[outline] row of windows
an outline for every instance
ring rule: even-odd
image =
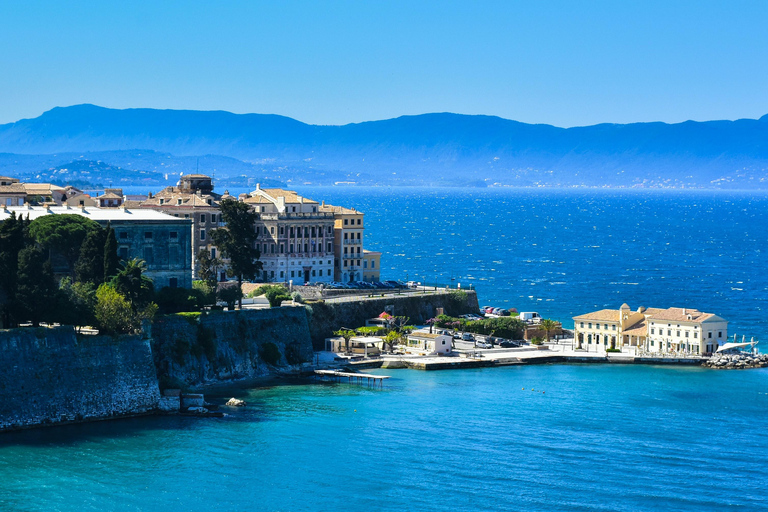
[[[260,208],[260,212],[263,213],[267,212],[266,211],[266,206],[261,206]],[[314,206],[312,208],[312,213],[317,213],[317,208],[318,207]],[[296,213],[296,207],[294,206],[293,205],[291,213]]]
[[[355,220],[357,225],[361,225],[362,223],[362,219],[358,218],[358,219],[344,219],[344,225],[346,225],[355,224]]]
[[[266,277],[275,278],[276,274],[275,270],[271,271],[265,271],[256,273],[257,278],[261,276]],[[295,271],[291,270],[290,273],[290,278],[303,278],[305,274],[301,271]],[[315,270],[314,269],[310,272],[312,277],[323,277],[323,269]],[[286,277],[286,271],[281,270],[279,273],[279,277],[282,279]],[[329,269],[326,272],[326,276],[331,276],[333,271]]]
[[[322,244],[316,244],[313,240],[312,243],[307,243],[303,244],[303,252],[301,244],[289,244],[287,254],[304,253],[310,253],[322,252]],[[276,254],[274,253],[285,254],[285,244],[266,244],[262,244],[262,254]],[[333,247],[331,241],[327,245],[327,252],[333,252]],[[257,250],[259,247],[258,242],[256,246]]]
[[[698,332],[694,330],[693,334],[693,338],[696,339],[698,338]],[[667,336],[672,336],[672,330],[667,328]],[[676,330],[676,337],[681,337],[681,330]],[[710,330],[707,334],[707,338],[711,339],[713,334]],[[652,335],[656,333],[656,329],[651,327],[650,332]],[[658,331],[659,336],[664,334],[664,330],[660,328]],[[684,337],[689,338],[689,331],[684,331]],[[718,331],[718,338],[722,338],[722,331]]]
[[[370,268],[373,269],[375,268],[375,260],[370,260]],[[368,260],[364,260],[363,262],[363,266],[364,268],[368,268]]]
[[[317,227],[289,227],[288,232],[288,236],[292,238],[295,237],[302,237],[302,231],[304,238],[323,236],[323,226]],[[266,226],[255,226],[255,232],[258,237],[261,234],[266,235],[268,234],[275,235],[275,226],[270,226],[268,230]],[[285,235],[285,226],[280,226],[279,231],[279,235]],[[332,234],[333,230],[332,226],[327,226],[327,233],[328,235]]]
[[[601,324],[597,323],[599,324],[595,324],[595,328],[598,330],[602,329],[601,328]],[[608,324],[603,324],[603,326],[604,330],[608,330],[609,328]],[[611,325],[612,330],[614,331],[618,330],[616,325]],[[593,325],[592,323],[588,323],[588,329],[592,329]],[[580,322],[580,327],[584,329],[584,322]]]
[[[684,337],[688,338],[690,335],[690,333],[687,329],[684,333]],[[672,336],[672,330],[668,328],[667,332],[667,336]],[[694,330],[693,334],[693,338],[698,338],[698,332]],[[651,327],[650,332],[651,335],[655,334],[656,329]],[[677,329],[676,336],[679,337],[681,336],[681,331]],[[659,329],[659,335],[663,335],[663,329]],[[710,331],[710,339],[712,333]]]
[[[172,266],[181,265],[181,249],[177,244],[172,246],[168,246],[168,265]],[[154,264],[155,260],[154,256],[161,253],[156,252],[164,249],[150,246],[144,246],[143,249],[142,256],[146,263],[150,266]],[[118,255],[121,259],[126,260],[129,258],[129,247],[125,246],[118,247]]]
[[[349,262],[350,261],[354,262],[352,264],[354,265],[355,260],[348,260],[344,260],[344,267],[347,267]],[[361,264],[360,260],[356,260],[357,262],[357,266],[360,266]]]
[[[348,253],[348,247],[344,247],[344,254],[355,253],[354,246]],[[357,247],[357,249],[356,253],[359,254],[361,253],[361,248],[359,247]]]
[[[344,240],[353,239],[355,239],[355,233],[351,233],[352,237],[348,237],[349,233],[344,232]],[[362,233],[358,232],[356,238],[357,240],[361,240],[361,234]]]
[[[151,231],[144,231],[144,240],[147,241],[153,240],[155,234]],[[124,231],[118,233],[118,238],[122,241],[129,239],[129,233]],[[170,231],[169,234],[169,240],[178,240],[178,231]],[[204,231],[206,230],[201,230],[202,232],[201,236],[203,240],[205,238]]]

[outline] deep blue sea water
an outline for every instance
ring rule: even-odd
[[[435,372],[387,370],[393,377],[380,391],[347,384],[304,384],[221,391],[219,402],[237,393],[250,403],[222,419],[156,417],[45,429],[0,435],[0,510],[148,510],[370,511],[599,510],[768,510],[768,370],[718,371],[695,368],[594,365],[544,365],[540,366]],[[768,196],[746,192],[486,190],[325,188],[300,190],[309,197],[355,207],[366,213],[368,248],[382,250],[386,277],[471,284],[477,288],[482,302],[537,311],[566,322],[575,314],[628,302],[632,306],[685,306],[715,312],[731,321],[731,330],[761,337],[768,327],[762,315],[768,286],[763,256],[768,248]]]
[[[331,187],[298,189],[309,197],[355,207],[366,213],[366,248],[382,251],[382,277],[475,286],[482,305],[489,304],[539,312],[572,327],[572,316],[604,308],[619,308],[624,301],[632,307],[688,307],[718,314],[731,322],[728,332],[768,339],[768,271],[768,196],[765,192],[731,191],[492,189],[364,188]]]

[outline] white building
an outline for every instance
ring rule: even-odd
[[[635,350],[653,353],[671,353],[696,355],[715,352],[719,344],[724,343],[727,338],[727,321],[716,315],[686,308],[639,308],[633,312],[627,304],[623,304],[619,310],[605,309],[574,317],[574,336],[576,348],[592,351],[605,351],[609,349],[625,350],[632,346]]]
[[[317,202],[299,195],[294,191],[279,189],[262,189],[258,184],[256,189],[249,194],[241,195],[239,199],[252,206],[258,217],[255,227],[258,247],[261,253],[260,260],[263,265],[263,273],[256,278],[263,281],[304,283],[309,282],[330,282],[334,280],[334,213],[321,211]]]
[[[414,351],[425,352],[431,355],[442,355],[452,353],[453,339],[450,335],[442,335],[418,331],[407,335],[407,351]]]
[[[670,352],[696,354],[713,353],[717,350],[719,345],[726,343],[728,335],[727,330],[728,322],[719,316],[709,313],[703,313],[695,309],[679,308],[670,308],[649,317],[648,336],[646,350],[650,352]]]

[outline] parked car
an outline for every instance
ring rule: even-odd
[[[473,335],[470,333],[464,333],[461,337],[462,340],[465,341],[472,341],[475,339]]]
[[[461,333],[457,332],[454,332],[453,334],[453,338],[456,339],[461,339],[462,337]]]
[[[505,340],[500,342],[499,341],[498,345],[503,348],[512,348],[518,345],[509,340]]]
[[[489,349],[493,348],[491,347],[493,346],[488,343],[478,341],[477,343],[476,341],[476,347],[478,348]]]

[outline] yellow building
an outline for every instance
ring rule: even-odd
[[[363,250],[363,280],[367,282],[380,282],[380,268],[381,252],[375,251]]]
[[[727,338],[727,321],[713,314],[685,308],[648,308],[640,307],[633,312],[627,304],[623,304],[619,310],[605,309],[574,317],[574,335],[576,348],[592,351],[605,351],[609,349],[620,349],[633,346],[635,351],[684,354],[694,355],[714,352],[719,342],[724,342]]]
[[[334,279],[344,283],[364,280],[363,266],[364,254],[363,247],[365,226],[363,213],[351,208],[329,205],[323,202],[319,211],[332,213],[334,217]]]

